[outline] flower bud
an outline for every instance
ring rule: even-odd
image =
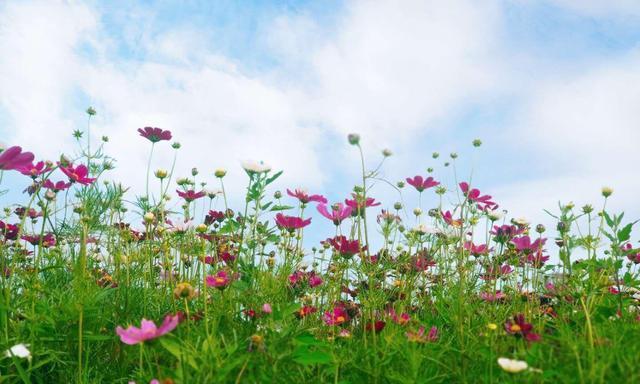
[[[402,203],[398,202],[397,201],[394,205],[394,209],[397,210],[398,210],[402,209],[403,205],[402,207]]]
[[[437,159],[439,157],[439,153],[437,152],[433,152],[432,154],[432,158],[435,159]]]
[[[89,107],[86,111],[86,112],[89,116],[93,116],[96,115],[97,112],[96,111],[93,107]]]
[[[403,181],[398,181],[397,183],[397,187],[401,189],[404,188],[405,184],[405,182]]]
[[[226,169],[221,168],[217,168],[214,173],[215,177],[219,178],[223,178],[226,174],[227,173]]]
[[[588,214],[592,212],[593,212],[593,207],[590,205],[588,204],[582,207],[582,209],[583,213]]]
[[[385,157],[390,157],[392,155],[392,151],[389,149],[385,149],[382,151],[382,155]]]
[[[144,222],[148,224],[152,223],[155,219],[155,215],[151,212],[148,212],[144,214],[143,218]]]
[[[159,169],[155,171],[155,175],[157,178],[162,180],[162,179],[166,178],[168,174],[167,170],[163,169]]]
[[[109,142],[109,137],[105,135],[106,136],[102,136],[102,141],[106,143],[107,142]]]
[[[454,152],[453,151],[450,155],[451,159],[456,159],[458,156],[458,154]]]
[[[473,146],[476,147],[480,147],[482,145],[482,141],[479,139],[474,139],[472,142]]]
[[[348,135],[348,142],[352,145],[359,145],[360,140],[360,136],[358,134],[352,133]]]
[[[199,224],[196,228],[196,232],[201,233],[205,233],[207,230],[207,226],[204,224]]]
[[[194,177],[198,175],[198,173],[199,173],[197,168],[193,167],[191,171],[192,176],[194,176]]]
[[[171,145],[173,149],[177,149],[176,150],[181,148],[181,144],[178,142],[173,142],[175,143],[171,143],[173,144]]]
[[[606,198],[607,198],[612,195],[613,191],[613,189],[605,186],[605,187],[602,188],[602,195]]]
[[[414,215],[416,216],[420,216],[422,214],[422,210],[419,208],[415,208],[413,211]]]
[[[274,198],[276,199],[280,199],[282,196],[282,195],[281,191],[276,191],[274,194]]]
[[[545,226],[542,224],[538,224],[536,227],[536,232],[540,234],[544,233],[546,230]]]

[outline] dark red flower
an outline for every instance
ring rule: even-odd
[[[533,332],[533,325],[526,322],[523,314],[518,314],[513,316],[513,320],[509,319],[505,322],[504,326],[507,333],[511,334],[516,336],[523,337],[528,341],[535,342],[540,340],[540,335]]]
[[[224,212],[220,211],[210,210],[206,216],[205,217],[204,223],[208,225],[210,225],[215,221],[220,222],[224,221],[225,217],[225,216]]]
[[[374,322],[370,322],[365,325],[365,330],[369,332],[371,331],[375,331],[377,333],[381,332],[385,327],[387,323],[381,320],[377,320]]]
[[[357,254],[366,249],[366,246],[361,248],[358,239],[348,240],[344,235],[340,235],[333,238],[330,238],[325,241],[332,245],[336,252],[338,252],[342,257],[346,258],[350,258],[354,255]]]
[[[0,221],[0,231],[3,235],[5,240],[16,240],[19,232],[19,226],[16,224],[11,224]]]
[[[166,141],[171,140],[172,136],[171,132],[168,130],[163,130],[160,128],[146,127],[144,128],[139,128],[138,131],[142,137],[143,137],[154,143],[161,141],[166,140]]]
[[[66,166],[60,165],[60,169],[64,174],[68,176],[71,183],[76,182],[83,185],[88,185],[92,183],[97,179],[93,178],[88,178],[88,170],[86,166],[82,164],[77,167],[72,167],[74,165],[70,164]]]
[[[418,192],[422,192],[427,189],[439,185],[440,183],[434,180],[432,176],[425,179],[421,176],[418,175],[413,178],[406,178],[407,183],[413,186]]]
[[[184,191],[176,190],[177,194],[186,201],[190,203],[191,202],[197,199],[204,197],[207,193],[203,191],[197,192],[193,191],[195,190],[190,190]]]

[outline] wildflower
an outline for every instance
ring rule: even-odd
[[[351,215],[353,209],[349,206],[345,206],[341,203],[337,203],[333,205],[331,213],[328,212],[326,204],[322,203],[317,206],[317,209],[320,214],[328,219],[333,221],[334,225],[339,225],[345,219]]]
[[[336,307],[329,311],[325,311],[323,316],[323,320],[326,324],[331,326],[340,325],[350,320],[349,316],[344,307],[340,306],[336,306]]]
[[[171,140],[172,136],[171,132],[168,130],[163,130],[160,128],[146,127],[144,128],[139,128],[138,131],[142,137],[146,138],[153,143],[156,143],[160,141],[166,141]]]
[[[30,165],[34,159],[33,153],[29,152],[22,152],[22,148],[18,146],[14,146],[6,149],[0,152],[0,170],[16,170]]]
[[[286,216],[281,213],[278,213],[275,220],[278,227],[282,229],[286,229],[290,231],[294,231],[294,230],[303,228],[307,226],[311,223],[311,217],[305,220],[300,217],[292,216]]]
[[[323,283],[323,279],[319,276],[315,274],[316,273],[312,271],[308,279],[309,286],[312,288],[316,287],[322,284]]]
[[[489,250],[487,245],[486,244],[478,245],[474,245],[472,241],[468,241],[464,243],[464,249],[468,250],[469,251],[471,255],[478,257],[479,256],[488,254]]]
[[[495,209],[499,206],[495,202],[491,201],[492,196],[488,195],[481,195],[479,189],[470,189],[469,184],[465,182],[460,182],[459,186],[465,196],[468,200],[477,204],[478,209],[482,210],[491,209]]]
[[[154,172],[156,173],[154,173],[157,178],[161,180],[167,177],[168,173],[168,171],[164,169],[159,169]]]
[[[530,237],[525,235],[526,236],[516,237],[511,240],[515,246],[516,250],[525,254],[529,254],[540,251],[546,242],[547,238],[538,238],[532,243]]]
[[[493,331],[497,330],[498,327],[497,324],[493,323],[488,323],[487,326],[488,329]]]
[[[155,216],[152,212],[148,212],[143,215],[143,221],[148,224],[153,223],[155,220]]]
[[[214,171],[214,176],[217,178],[222,178],[227,174],[227,170],[223,168],[219,168]]]
[[[208,225],[211,225],[214,221],[219,222],[220,222],[224,221],[225,217],[225,213],[221,211],[210,210],[206,216],[205,217],[204,223]]]
[[[207,194],[203,191],[197,192],[193,191],[195,190],[190,190],[184,191],[176,190],[177,194],[182,198],[188,203],[203,197]]]
[[[449,225],[457,228],[461,227],[463,222],[462,219],[453,219],[453,214],[449,211],[445,211],[447,212],[441,212],[442,217],[445,222]]]
[[[317,308],[316,308],[312,306],[306,305],[302,307],[295,313],[295,314],[297,318],[301,319],[313,313],[317,312]]]
[[[338,334],[338,337],[347,339],[352,337],[351,331],[345,328],[342,328]]]
[[[613,191],[613,189],[605,186],[605,187],[602,188],[601,192],[603,197],[607,198],[612,195]]]
[[[196,293],[194,288],[187,282],[183,282],[178,284],[177,285],[173,292],[175,297],[178,299],[185,299],[189,300],[196,296]]]
[[[493,302],[500,301],[505,298],[507,298],[505,294],[499,290],[498,289],[495,293],[487,292],[481,292],[479,295],[482,300],[489,302]]]
[[[129,326],[126,330],[119,326],[116,328],[116,332],[120,337],[121,341],[126,344],[131,345],[137,344],[149,340],[154,339],[172,331],[178,325],[179,319],[179,315],[167,315],[159,328],[153,321],[142,319],[140,328]]]
[[[297,198],[301,203],[305,204],[309,202],[316,202],[324,204],[327,204],[327,199],[321,195],[309,195],[305,190],[301,189],[295,189],[293,192],[289,189],[287,189],[287,193],[289,196]]]
[[[269,172],[272,168],[271,166],[261,161],[259,162],[250,161],[246,161],[242,163],[242,165],[243,169],[249,174],[257,174]]]
[[[28,348],[30,346],[27,344],[22,344],[22,343],[13,346],[7,350],[5,352],[5,356],[8,357],[12,357],[25,358],[29,360],[31,360],[31,353]]]
[[[523,314],[518,314],[513,317],[513,321],[510,319],[507,320],[504,325],[506,331],[510,334],[523,337],[528,341],[535,342],[540,340],[540,335],[533,332],[533,325],[526,322]]]
[[[34,179],[42,174],[50,171],[51,167],[43,161],[39,161],[38,163],[34,164],[33,163],[27,164],[17,169],[21,173],[26,176],[29,176]]]
[[[500,367],[507,372],[513,373],[517,373],[525,370],[528,368],[528,364],[525,361],[509,359],[504,357],[499,357],[497,361]]]
[[[490,221],[496,221],[502,219],[503,215],[502,213],[496,210],[488,208],[489,209],[484,210],[485,214],[486,214]]]
[[[370,197],[363,201],[362,197],[354,193],[352,193],[353,199],[345,199],[345,204],[349,207],[351,207],[353,211],[360,212],[365,208],[382,205],[380,202],[375,202],[375,199]]]
[[[207,286],[214,287],[223,290],[230,284],[230,277],[226,271],[218,271],[214,276],[210,275],[206,277],[206,282]]]
[[[418,175],[413,178],[406,178],[407,183],[413,186],[420,193],[429,188],[434,187],[440,184],[440,183],[434,180],[432,176],[425,179],[421,176]]]
[[[348,240],[344,235],[340,235],[333,238],[330,238],[325,241],[332,245],[336,252],[338,252],[342,257],[346,258],[350,258],[354,255],[360,253],[361,251],[366,249],[366,246],[361,249],[358,239]]]
[[[434,342],[438,340],[438,328],[434,325],[425,336],[425,327],[421,326],[417,332],[410,331],[406,332],[407,339],[411,342],[423,343],[430,342]]]
[[[88,178],[88,171],[87,167],[83,164],[79,165],[80,166],[74,167],[71,163],[66,166],[62,166],[60,163],[60,169],[69,179],[72,183],[76,182],[83,185],[88,185],[92,183],[97,179],[93,178]]]
[[[521,218],[516,218],[512,220],[513,223],[520,227],[524,227],[522,228],[529,226],[530,223],[529,222],[526,218],[520,217]]]
[[[377,321],[367,323],[365,326],[365,331],[375,331],[375,333],[379,333],[385,328],[386,324],[385,322],[380,320],[375,320]]]
[[[59,181],[55,183],[54,184],[51,180],[47,179],[42,185],[44,188],[52,190],[55,192],[58,192],[64,190],[68,188],[73,184],[70,183],[66,183],[63,181]]]
[[[393,308],[391,308],[388,312],[388,314],[395,323],[399,325],[407,325],[410,320],[410,315],[407,313],[403,313],[399,315],[397,314]]]
[[[503,244],[509,241],[516,236],[518,236],[524,232],[524,228],[519,228],[513,225],[504,225],[500,226],[494,225],[493,229],[489,233],[494,236],[494,241]]]
[[[267,314],[271,314],[272,312],[272,308],[270,304],[268,303],[264,303],[261,308],[263,313]]]

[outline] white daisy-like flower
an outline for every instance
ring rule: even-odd
[[[420,224],[415,227],[411,230],[413,231],[420,234],[437,234],[442,233],[442,230],[438,228],[430,226],[424,224]]]
[[[513,219],[513,222],[518,225],[523,226],[527,226],[531,223],[525,218],[521,217],[519,218]]]
[[[486,213],[488,218],[493,221],[497,221],[503,218],[504,214],[500,211],[496,210],[487,209]]]
[[[269,172],[272,168],[270,165],[265,163],[261,161],[260,162],[250,161],[243,161],[242,166],[245,170],[246,171],[250,173],[264,173]]]
[[[501,368],[506,371],[512,373],[517,373],[526,370],[528,366],[527,362],[519,360],[511,359],[503,357],[499,357],[497,361]]]
[[[31,353],[28,348],[28,345],[22,344],[18,344],[5,351],[5,355],[6,357],[10,357],[14,356],[20,358],[25,358],[29,360],[31,359]]]

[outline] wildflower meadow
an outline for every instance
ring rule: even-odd
[[[97,111],[88,108],[89,126],[74,133],[78,151],[47,161],[28,151],[28,143],[1,148],[0,175],[21,174],[22,201],[9,201],[5,182],[0,217],[0,347],[0,381],[10,383],[505,383],[598,383],[639,382],[640,296],[638,270],[640,251],[634,229],[637,220],[607,209],[607,200],[616,198],[612,188],[602,187],[602,200],[579,208],[569,203],[546,208],[557,224],[552,229],[505,213],[496,200],[469,175],[458,174],[456,164],[473,150],[482,155],[482,141],[474,140],[461,155],[451,154],[440,171],[452,173],[455,184],[445,185],[432,170],[416,166],[416,173],[384,179],[380,173],[392,151],[384,150],[377,159],[365,159],[358,134],[350,134],[344,141],[362,161],[346,165],[361,170],[361,176],[353,181],[351,194],[333,202],[321,192],[290,185],[281,191],[273,188],[282,172],[263,162],[246,162],[234,169],[194,170],[187,176],[153,166],[156,146],[174,147],[174,164],[182,149],[170,129],[132,127],[129,138],[149,153],[147,169],[138,169],[141,194],[129,194],[127,186],[104,179],[114,166],[106,148],[106,136],[98,146],[91,138],[91,119]],[[227,172],[246,173],[246,190],[225,190]],[[373,187],[382,184],[396,192],[396,201],[379,201]],[[242,206],[230,206],[230,196],[242,195]],[[319,243],[306,240],[313,231],[322,231]]]

